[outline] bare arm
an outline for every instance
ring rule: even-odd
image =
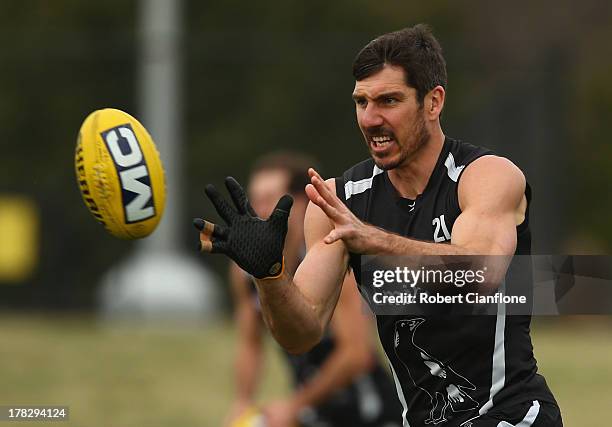
[[[307,351],[319,342],[332,315],[340,294],[341,285],[347,270],[348,262],[348,252],[342,240],[328,245],[322,239],[333,229],[330,221],[321,209],[310,202],[306,212],[304,228],[307,252],[293,279],[286,271],[279,278],[256,280],[265,322],[276,339],[290,353],[299,353]],[[329,191],[335,191],[335,180],[328,180]]]
[[[332,318],[330,326],[335,338],[335,346],[333,351],[325,361],[316,375],[296,392],[292,399],[298,409],[308,406],[317,405],[334,392],[349,384],[356,378],[370,369],[374,360],[374,356],[371,346],[371,317],[362,310],[362,303],[352,274],[347,274],[344,282],[339,301]]]
[[[365,254],[414,255],[512,255],[516,247],[516,226],[523,220],[526,204],[524,198],[525,180],[521,171],[507,159],[494,156],[484,156],[472,163],[464,172],[459,185],[459,201],[462,212],[455,222],[452,231],[451,245],[415,240],[394,234],[364,223],[354,216],[338,198],[323,185],[321,177],[312,168],[310,173],[312,184],[307,190],[310,199],[323,209],[335,227],[323,240],[328,244],[333,244],[339,240],[343,241],[352,252]]]
[[[240,416],[242,412],[253,404],[253,400],[259,381],[259,374],[262,362],[262,338],[261,317],[255,308],[253,297],[249,291],[250,281],[248,277],[236,264],[231,262],[229,272],[229,277],[235,305],[235,320],[238,330],[238,340],[234,364],[235,368],[235,374],[236,396],[228,417],[228,423]]]

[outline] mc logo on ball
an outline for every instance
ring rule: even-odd
[[[145,220],[155,216],[155,211],[151,181],[145,160],[137,138],[130,124],[125,124],[107,130],[101,133],[103,139],[113,160],[121,184],[122,194],[122,201],[124,209],[126,223],[133,223]]]

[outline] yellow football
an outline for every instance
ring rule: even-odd
[[[96,220],[102,224],[112,235],[122,239],[135,239],[145,237],[154,231],[162,216],[165,205],[165,181],[164,172],[160,157],[152,138],[140,122],[130,115],[120,110],[107,108],[95,111],[86,118],[79,131],[75,156],[75,164],[77,180],[84,202]]]
[[[260,410],[255,407],[250,407],[242,413],[242,415],[231,424],[231,427],[266,427],[266,423],[263,415]]]

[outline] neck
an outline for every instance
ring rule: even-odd
[[[430,139],[410,158],[398,167],[388,171],[388,177],[398,193],[402,197],[414,200],[419,195],[423,193],[434,169],[442,149],[444,143],[445,137],[439,125],[431,134]]]

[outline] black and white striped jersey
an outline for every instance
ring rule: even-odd
[[[530,316],[506,316],[504,305],[499,305],[497,315],[484,316],[377,316],[378,331],[382,345],[389,360],[400,400],[404,406],[403,417],[404,426],[438,425],[443,427],[465,425],[486,412],[490,414],[505,407],[535,400],[556,403],[543,377],[538,374],[530,337]],[[425,189],[415,200],[404,199],[396,192],[386,172],[376,167],[372,159],[361,162],[336,179],[336,192],[353,213],[365,222],[407,237],[434,242],[450,242],[454,222],[461,213],[457,192],[458,183],[465,168],[479,157],[493,153],[489,150],[446,137],[438,160]],[[517,227],[517,254],[530,254],[530,233],[527,214],[524,222]],[[361,282],[361,255],[350,253],[350,262],[362,292],[367,295]],[[528,185],[526,195],[529,202],[532,195]]]

